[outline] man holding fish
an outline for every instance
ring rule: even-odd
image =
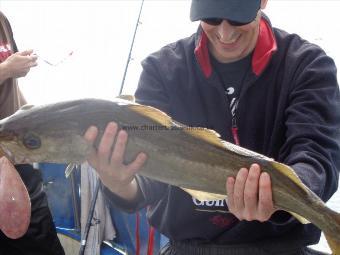
[[[319,47],[304,40],[297,36],[272,27],[269,19],[262,11],[266,6],[268,0],[192,0],[190,17],[192,21],[200,20],[200,26],[194,35],[171,44],[152,54],[142,62],[143,69],[136,95],[137,102],[155,107],[167,113],[174,119],[189,126],[204,127],[217,131],[223,139],[260,153],[292,167],[303,182],[307,186],[326,202],[337,189],[340,164],[339,134],[340,126],[340,100],[335,63]],[[192,197],[177,187],[161,183],[137,174],[148,158],[142,151],[132,162],[124,162],[123,158],[128,137],[125,131],[119,131],[116,123],[109,123],[96,152],[91,153],[89,160],[100,176],[107,196],[115,206],[131,212],[147,206],[150,224],[169,238],[170,242],[161,251],[162,255],[179,254],[322,254],[306,247],[319,241],[321,231],[311,224],[303,225],[285,211],[276,210],[273,203],[271,179],[267,172],[261,172],[260,165],[251,163],[240,168],[234,177],[230,176],[226,181],[227,204],[223,201],[201,201]],[[92,143],[97,135],[97,129],[91,126],[84,137]]]
[[[14,239],[7,237],[5,232],[0,230],[0,254],[23,255],[29,255],[50,254],[61,255],[65,253],[58,239],[52,217],[48,207],[46,195],[42,189],[42,180],[40,172],[32,167],[30,164],[18,164],[12,173],[6,172],[6,168],[0,168],[0,181],[1,185],[0,189],[3,193],[9,190],[2,190],[5,185],[4,180],[8,181],[7,188],[13,190],[14,193],[17,188],[15,178],[22,179],[24,184],[23,188],[26,194],[28,189],[30,197],[28,202],[32,205],[27,207],[32,210],[29,212],[30,218],[30,222],[26,234]],[[2,12],[0,12],[0,119],[4,119],[19,109],[23,105],[27,103],[18,87],[17,78],[25,77],[32,67],[37,66],[37,56],[32,55],[33,50],[18,51],[10,24],[8,20]],[[0,209],[5,202],[1,194]],[[0,148],[0,157],[4,156]],[[2,167],[4,158],[1,158]],[[1,213],[6,214],[3,210]],[[8,212],[13,214],[16,212]]]

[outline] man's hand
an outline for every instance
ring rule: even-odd
[[[27,51],[17,52],[9,56],[5,61],[1,63],[1,75],[0,79],[3,81],[9,78],[15,78],[24,77],[29,72],[31,67],[37,66],[37,55],[32,55],[33,51],[34,50],[25,50]]]
[[[267,221],[275,211],[274,204],[273,206],[272,192],[270,176],[265,172],[261,172],[260,168],[258,164],[253,164],[249,169],[241,168],[236,177],[236,179],[232,177],[228,177],[227,182],[227,190],[229,211],[235,215],[240,220],[246,220],[248,221],[257,220],[261,222]]]
[[[125,165],[123,162],[126,145],[128,137],[126,131],[122,130],[118,132],[118,127],[116,123],[112,122],[107,125],[107,126],[99,144],[97,151],[93,151],[88,158],[89,164],[97,171],[102,183],[114,193],[127,200],[132,200],[137,193],[138,189],[137,184],[134,178],[135,175],[142,166],[146,160],[147,156],[143,153],[138,154],[136,158],[132,163]],[[93,144],[97,136],[98,132],[96,127],[91,126],[86,132],[84,136],[85,139]]]

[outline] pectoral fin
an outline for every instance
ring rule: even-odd
[[[30,104],[26,104],[22,106],[19,110],[23,111],[28,110],[34,107],[34,105]]]
[[[271,161],[273,162],[270,162],[274,168],[289,178],[303,190],[306,191],[306,187],[302,182],[301,180],[296,173],[292,168],[284,164],[275,161]]]
[[[165,113],[160,110],[150,106],[141,105],[135,104],[137,105],[130,105],[129,108],[130,109],[148,118],[149,118],[163,126],[170,128],[172,125],[172,119]]]
[[[305,224],[309,224],[310,222],[306,219],[300,215],[293,212],[291,212],[289,211],[290,214],[297,219],[300,223]]]
[[[125,100],[132,102],[135,102],[135,97],[132,95],[119,95],[117,98]]]

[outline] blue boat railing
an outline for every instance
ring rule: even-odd
[[[38,168],[41,170],[44,183],[44,188],[47,195],[50,208],[56,228],[58,233],[65,235],[77,241],[80,241],[80,220],[78,215],[80,215],[80,172],[76,171],[73,176],[73,180],[65,177],[65,172],[66,165],[60,164],[41,163]],[[114,208],[110,207],[111,216],[117,235],[114,240],[108,240],[102,246],[101,254],[123,254],[119,251],[124,251],[125,254],[134,255],[138,249],[135,245],[138,243],[136,239],[139,239],[139,255],[147,254],[149,235],[149,225],[147,221],[145,209],[138,212],[139,216],[139,223],[137,228],[136,221],[136,214],[128,214],[120,211]],[[156,255],[162,245],[166,242],[166,238],[155,231],[154,239],[153,254]],[[139,233],[136,235],[136,229],[139,229]]]

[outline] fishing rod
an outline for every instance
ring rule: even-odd
[[[131,55],[134,44],[135,39],[138,27],[140,23],[140,19],[144,2],[144,0],[142,0],[138,17],[135,27],[135,28],[132,40],[129,52],[126,65],[125,68],[123,76],[119,93],[119,95],[121,95],[123,90],[124,85],[127,72],[129,64],[131,60]]]
[[[92,199],[91,199],[89,212],[83,236],[81,238],[81,244],[79,252],[79,255],[83,255],[85,251],[87,243],[87,239],[90,229],[92,220],[94,215],[95,207],[96,202],[100,188],[100,184],[101,182],[99,178],[98,178],[96,182],[96,184]],[[134,32],[132,42],[130,48],[128,57],[124,72],[120,89],[119,94],[120,95],[122,93],[128,68],[131,58],[131,54],[133,47],[138,27],[140,23],[140,19],[144,2],[144,0],[142,0]]]
[[[100,186],[100,182],[98,181],[97,180],[94,194],[94,196],[91,201],[90,206],[89,216],[87,218],[86,227],[85,225],[84,235],[81,239],[79,254],[83,255],[85,251],[87,243],[87,240],[90,228],[92,224],[92,220],[95,208],[96,198],[97,198]],[[90,214],[92,214],[91,216],[90,218]]]

